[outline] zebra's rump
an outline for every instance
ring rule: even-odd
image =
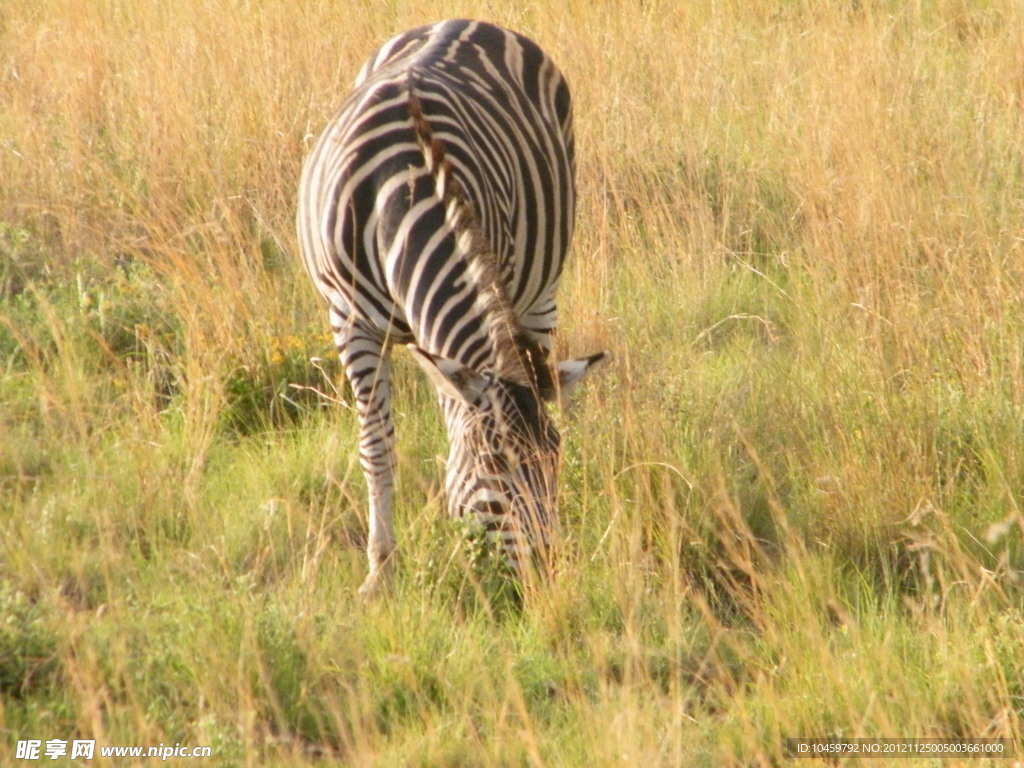
[[[452,323],[473,316],[471,276],[460,259],[457,227],[413,114],[418,109],[433,141],[442,147],[448,172],[472,206],[475,228],[488,252],[509,306],[527,331],[546,335],[555,325],[554,291],[572,232],[574,209],[574,165],[571,106],[568,89],[556,67],[534,43],[510,31],[478,22],[452,21],[407,32],[384,44],[365,65],[353,90],[306,160],[300,194],[299,229],[307,268],[322,294],[342,314],[403,342],[414,338],[426,347],[438,324],[448,326],[442,336],[449,339]],[[461,333],[468,338],[475,330],[462,326]]]

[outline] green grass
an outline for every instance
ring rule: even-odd
[[[1024,18],[1014,2],[571,3],[563,6],[300,6],[284,2],[154,4],[12,0],[0,14],[0,478],[0,763],[12,762],[18,739],[96,739],[99,745],[210,745],[213,765],[593,766],[783,765],[785,737],[1004,737],[1024,750],[1024,547],[1024,357],[1020,55]],[[561,292],[563,352],[613,349],[614,357],[558,418],[564,437],[558,577],[544,589],[511,596],[461,526],[446,521],[440,492],[445,435],[432,392],[406,354],[395,354],[400,471],[396,510],[401,562],[390,596],[367,606],[355,596],[365,572],[365,487],[356,456],[356,425],[326,333],[325,315],[297,260],[292,218],[300,160],[372,48],[397,30],[447,15],[488,17],[530,33],[557,57],[574,87],[579,152],[579,227]]]

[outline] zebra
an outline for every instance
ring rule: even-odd
[[[474,519],[502,546],[515,572],[546,557],[556,516],[555,486],[560,437],[544,404],[564,395],[606,352],[550,366],[548,362],[556,320],[556,289],[575,221],[575,157],[570,92],[559,70],[536,43],[517,33],[482,21],[450,20],[404,32],[383,44],[361,69],[354,87],[306,157],[299,186],[297,226],[301,255],[313,283],[328,304],[333,337],[354,396],[359,423],[359,457],[369,490],[368,576],[358,592],[370,597],[389,581],[396,544],[391,510],[396,461],[389,372],[390,350],[397,344],[405,344],[436,390],[450,441],[445,483],[449,514]]]

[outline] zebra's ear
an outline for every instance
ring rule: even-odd
[[[609,351],[602,351],[590,356],[561,362],[557,366],[559,386],[558,400],[563,404],[577,383],[584,378],[591,368],[609,356]]]
[[[408,347],[416,361],[424,371],[439,393],[452,399],[459,400],[468,405],[473,405],[479,403],[489,380],[479,373],[455,361],[426,352],[414,344],[409,344]]]

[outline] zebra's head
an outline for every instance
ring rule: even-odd
[[[470,517],[480,522],[487,534],[505,547],[511,565],[519,574],[532,553],[544,560],[552,531],[557,522],[557,482],[560,436],[544,402],[564,395],[597,363],[607,355],[606,351],[557,365],[558,385],[550,386],[525,385],[428,353],[411,344],[413,355],[438,391],[448,430],[450,447],[446,478],[447,504],[452,517]]]

